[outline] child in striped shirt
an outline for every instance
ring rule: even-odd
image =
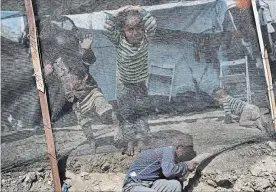
[[[51,92],[53,86],[57,84],[60,91],[58,103],[50,102],[50,107],[54,108],[52,111],[52,115],[57,113],[62,110],[62,106],[67,102],[71,104],[74,111],[77,117],[78,123],[83,130],[84,134],[90,143],[91,152],[96,153],[96,139],[91,130],[91,125],[93,125],[94,116],[96,115],[101,119],[103,123],[109,123],[113,122],[115,135],[114,140],[119,136],[120,132],[118,122],[112,106],[105,98],[95,80],[89,72],[89,65],[95,62],[96,59],[91,49],[92,35],[86,36],[81,43],[76,36],[74,31],[61,28],[57,23],[63,23],[67,21],[67,19],[63,17],[52,21],[47,27],[51,27],[52,30],[48,33],[41,33],[41,45],[42,57],[45,68],[44,69],[46,82],[49,87]],[[80,54],[79,49],[79,43],[85,51],[83,55]],[[52,98],[52,100],[56,100],[56,98]]]
[[[239,117],[239,125],[241,126],[250,127],[255,126],[259,129],[263,131],[264,130],[264,122],[263,117],[260,112],[260,109],[256,106],[245,102],[239,99],[231,97],[225,90],[221,88],[218,88],[213,91],[212,96],[215,101],[219,102],[219,104],[223,105],[223,107],[225,114],[225,123],[231,123],[233,122],[232,115],[235,115]]]
[[[148,96],[146,81],[148,76],[148,47],[150,38],[153,37],[156,29],[156,22],[154,17],[152,17],[150,13],[138,6],[133,6],[129,5],[116,10],[113,14],[107,13],[107,17],[105,25],[105,29],[107,30],[107,35],[111,42],[115,45],[117,54],[116,62],[117,68],[116,72],[117,74],[117,99],[119,111],[123,121],[121,123],[123,132],[127,131],[130,136],[135,135],[137,139],[141,138],[144,133],[149,134],[149,128],[147,119],[148,115],[148,110],[150,103]],[[128,137],[125,133],[124,137]]]

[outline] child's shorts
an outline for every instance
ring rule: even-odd
[[[103,94],[98,88],[94,88],[81,102],[74,103],[73,109],[77,116],[78,120],[81,125],[85,124],[89,121],[93,120],[94,113],[95,114],[96,114],[100,117],[102,121],[107,122],[112,122],[112,113],[113,109],[112,105],[108,103]]]
[[[246,119],[253,121],[255,121],[260,118],[261,115],[259,107],[255,106],[256,105],[246,104],[246,106],[245,106],[241,115],[241,116],[246,117]]]
[[[139,116],[148,116],[148,111],[151,105],[151,101],[148,95],[148,92],[147,87],[145,82],[133,83],[125,83],[118,81],[117,86],[117,100],[120,116],[125,120],[133,120],[137,118]]]

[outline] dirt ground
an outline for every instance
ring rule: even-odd
[[[193,185],[193,187],[189,187],[186,191],[203,192],[234,192],[238,191],[251,192],[257,191],[262,192],[272,192],[276,190],[276,142],[267,141],[262,143],[243,146],[239,147],[232,151],[223,154],[217,157],[203,170],[202,175]],[[122,187],[125,174],[123,173],[92,173],[81,171],[79,173],[75,173],[72,171],[67,171],[66,176],[65,185],[69,187],[69,191],[120,191]],[[52,191],[52,184],[50,170],[39,169],[34,172],[25,172],[5,174],[2,178],[1,186],[3,191]]]
[[[249,128],[239,127],[237,123],[231,124],[224,124],[223,119],[223,111],[217,110],[201,113],[196,113],[174,116],[176,115],[159,115],[151,118],[149,122],[152,133],[162,130],[175,130],[193,135],[194,150],[199,154],[207,152],[214,152],[241,142],[245,143],[229,151],[218,155],[207,165],[200,176],[190,177],[190,180],[185,181],[186,191],[204,192],[207,191],[221,192],[244,191],[258,191],[271,192],[276,190],[276,142],[270,139],[265,133],[253,128]],[[118,152],[112,153],[104,153],[105,150],[109,151],[113,149],[112,146],[99,146],[97,150],[102,153],[94,155],[89,155],[89,148],[81,131],[76,127],[69,128],[55,132],[55,137],[58,154],[65,153],[70,149],[77,148],[69,156],[66,162],[66,177],[64,181],[69,188],[69,191],[120,191],[124,180],[125,174],[129,164],[135,157],[129,157]],[[38,163],[34,166],[29,165],[22,169],[17,168],[18,172],[6,170],[2,175],[1,180],[2,191],[52,191],[53,189],[49,167],[46,163]],[[43,142],[43,135],[36,135],[25,139],[1,144],[2,150],[2,163],[8,167],[13,167],[6,162],[17,160],[21,160],[40,159],[46,151],[45,146],[38,148]],[[97,132],[98,138],[112,137],[112,128],[108,126],[97,127]],[[21,154],[19,146],[25,146],[29,142],[28,157]],[[254,142],[245,142],[254,139]],[[10,152],[12,146],[14,153]]]

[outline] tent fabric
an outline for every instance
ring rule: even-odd
[[[165,16],[165,18],[161,20],[157,20],[157,27],[161,28],[173,30],[178,30],[191,33],[218,33],[223,31],[223,27],[222,24],[224,20],[225,14],[228,9],[227,3],[222,0],[217,0],[217,1],[199,5],[193,6],[184,6],[161,10],[152,11],[152,13],[156,18],[160,18],[161,16]]]
[[[222,25],[226,11],[230,8],[235,6],[235,2],[231,0],[206,0],[204,1],[186,1],[178,3],[171,3],[160,5],[143,7],[147,10],[151,12],[153,16],[157,17],[162,17],[167,16],[163,20],[157,21],[158,28],[164,29],[175,30],[180,30],[185,32],[196,33],[218,33],[223,31],[223,27]],[[112,9],[107,11],[96,12],[89,14],[84,14],[68,15],[76,24],[77,27],[88,29],[100,30],[104,30],[103,26],[105,21],[105,12],[113,13]]]
[[[163,17],[163,15],[166,15],[166,19],[159,20],[157,24],[159,28],[165,29],[176,30],[180,30],[185,32],[196,33],[215,33],[222,32],[223,28],[222,24],[224,21],[224,17],[227,10],[235,5],[232,0],[228,1],[224,0],[208,0],[206,1],[186,1],[180,4],[174,3],[165,4],[157,6],[149,6],[144,8],[152,13],[156,17]],[[105,15],[105,11],[99,11],[101,12],[88,13],[84,14],[66,15],[73,20],[77,27],[85,29],[104,30]],[[1,20],[2,35],[11,40],[15,42],[18,42],[24,32],[25,27],[27,23],[26,20],[26,16],[17,17],[6,19]],[[11,23],[15,23],[16,21],[16,28],[11,27]],[[3,11],[7,14],[9,14],[9,11]],[[5,17],[4,13],[1,14]]]

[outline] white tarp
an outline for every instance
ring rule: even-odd
[[[104,24],[106,16],[105,17],[105,12],[111,13],[115,11],[113,10],[105,10],[103,11],[84,14],[66,15],[70,18],[75,22],[76,26],[81,28],[88,29],[100,30],[104,30]],[[235,6],[235,1],[233,0],[202,0],[198,1],[186,1],[175,3],[162,4],[160,5],[148,6],[142,7],[148,11],[155,12],[161,12],[164,10],[169,10],[173,8],[179,8],[183,7],[188,9],[192,6],[203,6],[210,3],[220,2],[224,2],[226,5],[227,9],[228,9]]]
[[[22,33],[24,33],[24,29],[27,23],[26,20],[26,16],[22,16],[14,17],[6,19],[2,19],[3,17],[14,14],[19,13],[16,11],[1,11],[1,35],[8,39],[13,40],[11,41],[17,42],[21,37]],[[107,10],[105,11],[96,12],[84,14],[66,15],[74,21],[77,27],[87,29],[100,30],[104,30],[105,12],[113,13],[113,10]],[[171,3],[159,5],[149,6],[145,6],[144,8],[149,11],[157,12],[174,8],[189,7],[191,6],[202,5],[218,1],[225,1],[228,9],[236,5],[234,0],[201,0],[199,1],[186,1],[175,3]]]

